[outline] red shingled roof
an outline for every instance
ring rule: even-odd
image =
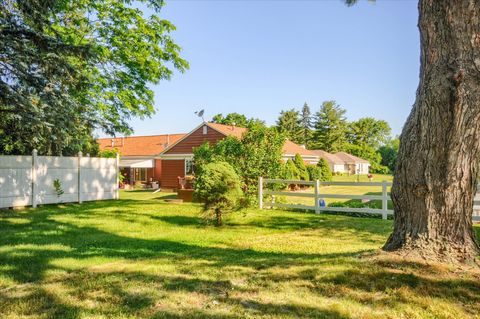
[[[189,134],[166,134],[164,135],[142,136],[135,136],[118,138],[106,138],[97,139],[101,150],[118,149],[122,156],[152,156],[160,154],[168,147],[172,145]],[[206,123],[208,126],[226,136],[233,136],[238,138],[242,138],[243,134],[247,132],[247,128],[238,127],[230,125],[226,125],[215,123]],[[286,141],[283,147],[283,154],[293,155],[298,154],[305,156],[318,156],[315,153],[291,141],[287,140]],[[112,148],[112,139],[115,142]]]
[[[97,139],[101,150],[118,149],[122,156],[153,156],[162,152],[165,148],[174,143],[187,134],[165,134],[163,135],[141,136],[122,137],[114,138],[103,138]],[[112,139],[113,141],[113,148],[112,145]]]
[[[227,136],[234,136],[238,138],[242,138],[243,134],[247,132],[248,130],[247,128],[239,127],[231,125],[226,125],[215,123],[208,122],[207,125],[217,131]]]

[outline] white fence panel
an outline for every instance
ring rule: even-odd
[[[74,157],[61,157],[39,156],[37,157],[36,172],[36,204],[47,204],[73,202],[78,201],[78,158]],[[64,193],[58,197],[54,187],[54,182],[57,178],[60,181],[61,187]]]
[[[24,206],[32,204],[32,156],[2,156],[0,162],[0,207],[5,207]]]
[[[118,158],[106,158],[84,157],[80,154],[76,157],[37,156],[35,150],[31,156],[0,156],[0,208],[32,205],[34,208],[39,204],[78,202],[94,200],[118,199]],[[58,195],[54,185],[55,180],[59,181],[63,194]]]
[[[95,158],[83,157],[80,162],[81,174],[80,184],[81,186],[80,191],[81,201],[87,201],[105,199],[115,199],[118,186],[117,181],[116,158]]]

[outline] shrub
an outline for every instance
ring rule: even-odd
[[[317,166],[321,171],[321,176],[320,180],[323,181],[331,181],[332,179],[332,172],[328,163],[324,158],[321,158],[317,164]]]
[[[282,170],[282,176],[280,176],[284,179],[291,180],[299,180],[300,178],[300,173],[297,167],[291,158],[283,165]]]
[[[196,167],[196,172],[198,175],[204,164],[214,161],[221,161],[229,163],[235,170],[242,182],[242,188],[248,201],[253,203],[257,200],[258,184],[258,180],[260,176],[272,178],[278,178],[281,171],[282,148],[284,144],[285,140],[284,136],[278,133],[275,129],[263,127],[259,125],[254,128],[252,126],[240,139],[235,137],[228,137],[211,146],[206,144],[194,149],[194,159]]]
[[[322,171],[320,167],[313,165],[310,165],[306,166],[309,177],[310,180],[313,181],[318,180],[322,180],[323,174],[322,176]]]
[[[203,166],[200,173],[196,176],[195,185],[195,198],[204,202],[204,212],[207,219],[214,219],[216,226],[222,226],[223,215],[238,208],[239,201],[242,195],[240,179],[232,166],[226,162],[214,161]]]
[[[300,180],[303,180],[308,181],[309,179],[309,175],[305,164],[303,159],[300,154],[297,153],[295,156],[294,161],[294,163],[298,170]]]

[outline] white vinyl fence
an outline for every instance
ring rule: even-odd
[[[381,214],[383,219],[387,219],[387,215],[393,215],[393,210],[388,210],[388,201],[392,199],[386,190],[393,184],[390,182],[321,182],[319,180],[313,181],[288,180],[274,179],[265,179],[260,176],[258,185],[259,195],[259,205],[260,209],[267,207],[275,207],[297,209],[313,210],[317,213],[323,211],[346,212],[354,212],[372,214]],[[368,208],[332,207],[320,206],[319,200],[324,198],[345,199],[376,200],[382,200],[382,209]],[[377,186],[381,187],[382,195],[355,195],[333,194],[321,193],[321,186]],[[263,188],[267,184],[290,184],[314,186],[314,193],[308,193],[288,191],[275,191]],[[313,205],[291,204],[281,203],[275,202],[275,196],[282,196],[303,197],[312,198],[314,201]],[[474,204],[473,220],[480,222],[480,184],[479,184]],[[272,201],[268,203],[264,203],[264,195],[272,195]]]
[[[31,156],[0,156],[0,208],[24,206],[31,206],[35,207],[40,204],[45,204],[75,202],[112,199],[118,199],[118,158],[107,158],[85,157],[80,153],[78,157],[38,156],[35,150]],[[54,183],[55,179],[59,181],[60,188],[55,188]]]

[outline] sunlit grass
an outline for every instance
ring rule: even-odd
[[[171,194],[138,191],[121,193],[122,200],[44,207],[22,211],[0,212],[0,318],[476,318],[480,310],[480,276],[473,271],[458,270],[443,266],[408,262],[377,253],[391,230],[391,221],[368,218],[355,218],[339,215],[320,215],[271,210],[250,209],[231,214],[223,228],[205,226],[200,218],[200,206],[196,204],[169,204],[162,200]]]

